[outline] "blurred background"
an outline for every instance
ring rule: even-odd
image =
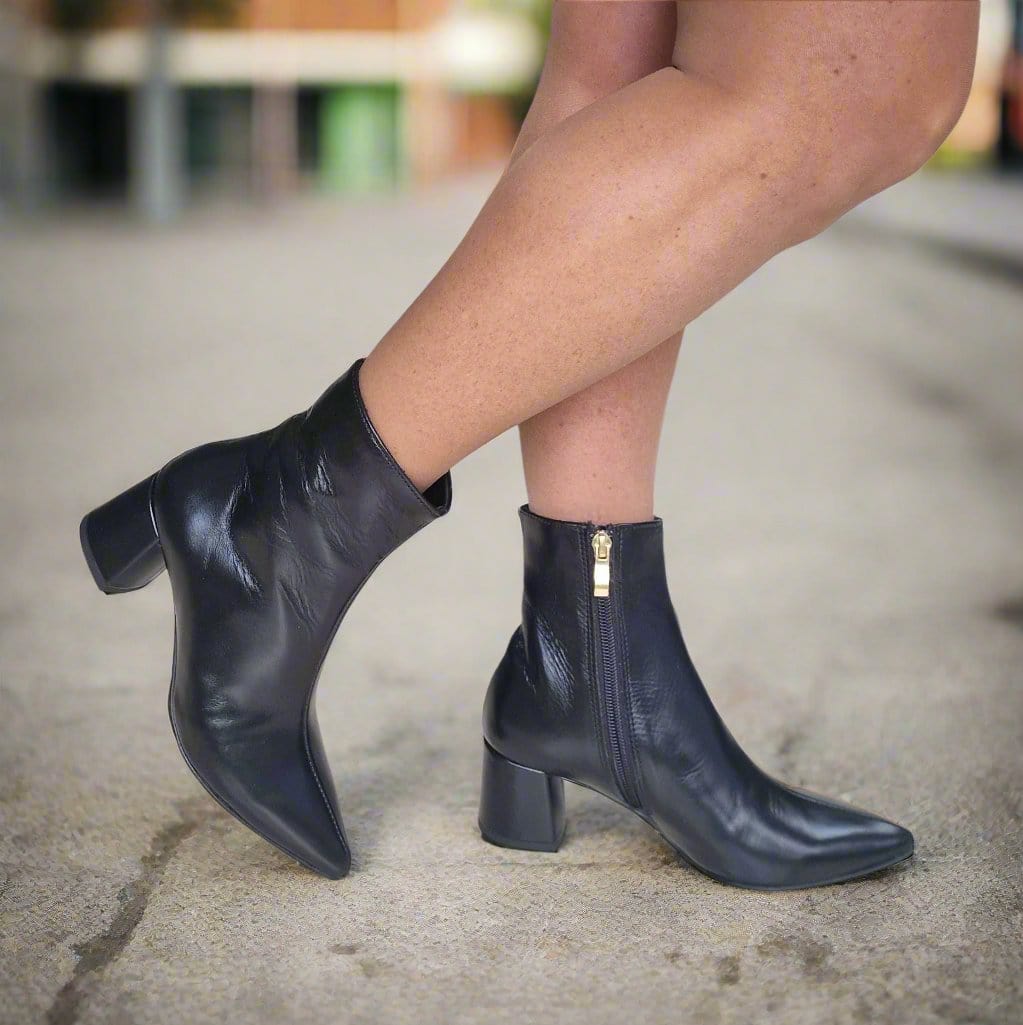
[[[503,159],[510,147],[541,63],[550,0],[115,0],[6,0],[0,11],[0,199],[3,211],[47,209],[60,204],[96,202],[131,204],[147,220],[168,220],[187,205],[218,194],[262,200],[312,190],[336,194],[419,185]],[[975,89],[963,118],[938,160],[943,163],[1023,168],[1023,15],[1020,0],[986,0]]]
[[[0,24],[0,71],[4,83],[0,123],[0,187],[6,207],[31,210],[57,203],[100,201],[131,203],[149,220],[168,220],[185,205],[216,194],[264,199],[312,189],[337,194],[422,184],[503,158],[510,148],[541,64],[549,5],[540,0],[68,0],[6,0]]]
[[[217,808],[183,766],[165,717],[173,618],[167,575],[131,597],[98,594],[78,548],[80,516],[194,444],[264,429],[307,405],[388,329],[456,246],[499,174],[539,73],[550,8],[538,0],[0,0],[0,1025],[218,1023],[603,1023],[1019,1025],[1023,994],[1023,235],[1023,0],[984,0],[975,86],[959,126],[928,166],[806,243],[779,255],[688,328],[666,418],[658,491],[672,591],[690,649],[731,729],[768,772],[903,821],[918,837],[912,863],[849,886],[771,896],[724,888],[688,869],[635,817],[594,795],[568,788],[569,839],[556,856],[490,848],[476,832],[481,695],[520,612],[521,546],[515,508],[525,497],[513,431],[456,468],[453,512],[386,561],[355,602],[323,668],[316,704],[355,856],[354,873],[339,885],[312,878]]]

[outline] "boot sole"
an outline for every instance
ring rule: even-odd
[[[910,859],[914,852],[887,859],[870,868],[806,884],[758,885],[731,880],[702,867],[666,837],[646,815],[622,801],[587,784],[527,767],[505,758],[484,741],[484,762],[479,825],[482,838],[489,843],[505,848],[550,853],[558,852],[565,834],[563,783],[567,782],[591,791],[629,811],[644,822],[689,866],[719,884],[759,892],[783,892],[812,889],[839,884],[876,875]],[[547,830],[547,822],[561,824],[557,832]],[[541,805],[550,793],[552,802],[546,809]]]

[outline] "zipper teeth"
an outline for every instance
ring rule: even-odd
[[[598,641],[598,659],[603,690],[608,737],[612,758],[615,780],[625,800],[635,807],[637,803],[634,789],[631,785],[625,753],[625,740],[620,719],[619,682],[618,666],[619,662],[616,644],[612,602],[617,589],[612,581],[612,594],[605,598],[593,597],[599,636]]]
[[[613,627],[609,599],[597,599],[598,624],[600,633],[599,644],[604,689],[606,718],[616,781],[624,796],[628,799],[628,791],[625,766],[618,720],[617,675],[614,671],[615,655],[612,634]]]

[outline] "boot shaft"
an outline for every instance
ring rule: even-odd
[[[620,597],[614,591],[619,588],[627,593],[630,609],[645,593],[653,603],[669,601],[663,556],[663,522],[658,518],[644,522],[603,526],[595,524],[552,520],[533,513],[525,506],[520,509],[524,548],[524,597],[535,608],[553,614],[553,606],[574,603],[587,611],[601,575],[598,562],[605,566],[609,577],[606,596],[614,602]],[[593,543],[599,535],[606,535],[607,541],[599,554]]]
[[[687,658],[668,593],[663,556],[663,529],[661,520],[606,526],[550,520],[523,508],[520,512],[524,543],[524,591],[521,624],[493,678],[485,709],[485,732],[493,747],[507,757],[611,793],[633,806],[640,803],[634,740],[637,706],[646,704],[644,681],[662,679]]]
[[[326,607],[347,599],[376,564],[416,532],[448,511],[451,495],[450,476],[446,474],[423,495],[414,487],[381,441],[366,412],[358,385],[358,362],[307,409],[270,430],[245,437],[199,446],[172,460],[158,473],[151,498],[168,566],[181,582],[179,593],[194,584],[198,594],[209,594],[212,582],[237,594],[239,604],[259,597],[264,580],[281,578],[295,595],[294,607],[310,614],[321,596]],[[324,628],[333,627],[333,613],[329,609]],[[203,574],[193,572],[198,559],[203,563]]]

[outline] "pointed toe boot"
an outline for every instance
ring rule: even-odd
[[[492,679],[484,709],[484,761],[479,825],[484,838],[498,845],[529,850],[557,851],[565,830],[563,780],[581,784],[629,808],[656,829],[687,862],[720,882],[756,889],[794,889],[847,881],[885,868],[912,856],[913,836],[904,828],[867,812],[782,784],[759,769],[738,745],[715,710],[687,652],[669,597],[664,567],[662,521],[603,527],[547,519],[521,510],[525,552],[523,619]]]
[[[263,433],[195,448],[173,460],[156,474],[85,516],[80,533],[84,554],[98,586],[108,594],[136,590],[167,568],[174,596],[175,638],[169,709],[174,733],[186,763],[211,795],[246,825],[300,863],[332,879],[347,874],[351,855],[316,719],[314,695],[321,664],[347,608],[376,566],[405,540],[449,509],[451,490],[448,474],[421,494],[394,461],[371,424],[358,389],[358,363],[306,411]]]

